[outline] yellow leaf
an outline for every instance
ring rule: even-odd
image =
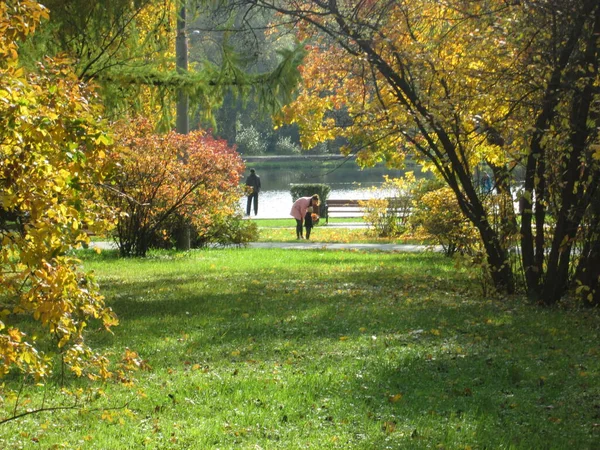
[[[403,398],[403,394],[401,393],[399,393],[392,396],[388,397],[388,401],[392,403],[395,403],[399,401]]]

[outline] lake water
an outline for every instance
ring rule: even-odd
[[[354,161],[349,161],[337,168],[326,170],[319,167],[319,162],[315,160],[313,169],[302,171],[295,169],[286,169],[284,165],[277,169],[261,169],[258,165],[254,165],[257,174],[261,179],[262,190],[259,196],[259,205],[257,218],[288,218],[292,220],[290,213],[292,202],[292,197],[290,193],[291,184],[306,183],[323,183],[329,185],[331,190],[328,198],[343,199],[368,199],[374,196],[373,188],[381,186],[383,182],[383,176],[398,177],[402,176],[404,172],[399,170],[389,170],[383,167],[360,170]],[[240,200],[240,208],[245,214],[246,206],[246,196]],[[248,170],[244,178],[249,174]]]

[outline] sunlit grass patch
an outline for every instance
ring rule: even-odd
[[[317,226],[312,230],[310,239],[314,242],[333,243],[379,243],[420,244],[422,241],[415,239],[408,234],[397,238],[378,238],[369,233],[366,228],[337,227]],[[259,242],[288,242],[297,241],[295,227],[281,228],[274,228],[266,227],[260,229]]]
[[[257,219],[253,218],[247,220],[252,220],[261,228],[284,227],[295,227],[295,222],[294,218],[290,216],[289,218],[279,219]],[[364,223],[364,219],[355,217],[347,218],[341,218],[338,217],[329,219],[329,226],[334,226],[344,224],[360,224]],[[328,226],[322,218],[317,226]]]

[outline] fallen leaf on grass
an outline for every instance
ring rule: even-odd
[[[403,396],[402,392],[388,397],[388,401],[392,403],[395,403],[401,400]]]
[[[383,423],[382,429],[387,433],[391,433],[395,431],[396,427],[396,423],[393,421],[387,421]]]

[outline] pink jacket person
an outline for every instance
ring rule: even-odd
[[[302,197],[294,202],[290,214],[292,216],[298,220],[303,220],[308,209],[311,204],[311,197]]]

